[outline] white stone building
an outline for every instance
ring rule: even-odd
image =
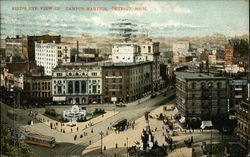
[[[153,90],[157,90],[160,85],[160,79],[161,81],[160,72],[160,66],[159,59],[160,55],[159,48],[159,42],[153,42],[152,39],[147,39],[143,41],[136,43],[125,43],[127,42],[114,44],[112,48],[112,61],[115,63],[128,63],[139,62],[152,61],[153,63],[152,67],[153,79]]]
[[[209,55],[208,58],[209,64],[216,64],[216,55],[212,54],[214,55]]]
[[[136,44],[132,43],[116,43],[118,44],[114,44],[112,48],[112,61],[115,63],[123,62],[128,63],[135,62],[135,57],[138,56],[138,46]]]
[[[58,65],[62,63],[66,63],[70,62],[70,49],[68,45],[64,43],[54,43],[56,42],[50,43],[43,43],[43,40],[41,43],[35,42],[35,58],[37,66],[41,66],[44,67],[44,71],[45,75],[52,75],[52,70]]]
[[[73,104],[79,104],[98,103],[102,103],[102,68],[99,64],[95,63],[66,63],[58,66],[53,70],[52,81],[52,87],[53,101],[60,103]]]

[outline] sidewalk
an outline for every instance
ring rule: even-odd
[[[108,111],[104,114],[89,120],[85,122],[72,122],[72,123],[76,124],[76,126],[72,127],[71,126],[67,126],[67,124],[71,123],[71,122],[63,123],[59,122],[55,120],[50,119],[50,118],[45,116],[38,112],[34,112],[32,110],[30,116],[34,118],[55,130],[64,133],[71,133],[81,131],[96,124],[109,118],[117,114],[119,112],[109,111]]]

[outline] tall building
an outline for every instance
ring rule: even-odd
[[[10,60],[10,61],[14,59],[14,61],[18,59],[19,57],[19,60],[25,60],[26,58],[27,57],[23,55],[22,42],[22,37],[17,36],[14,38],[10,38],[8,36],[5,40],[6,44],[6,57],[11,59]]]
[[[52,79],[52,89],[53,101],[58,103],[65,104],[79,104],[98,103],[102,103],[102,67],[98,64],[100,63],[94,62],[96,63],[67,63],[59,65],[53,70]]]
[[[198,120],[210,119],[210,116],[214,117],[218,115],[222,115],[227,113],[227,88],[226,84],[227,82],[226,78],[220,77],[215,77],[200,73],[179,72],[175,72],[176,76],[176,105],[182,117],[185,117],[186,120],[190,122],[193,120],[195,121]]]
[[[105,103],[114,102],[114,103],[121,102],[125,102],[125,103],[137,100],[145,96],[151,92],[152,88],[152,62],[148,61],[144,61],[146,62],[128,63],[103,63],[102,71],[103,77],[102,75],[103,83],[103,91],[104,101]]]
[[[5,39],[6,43],[6,55],[7,57],[11,57],[12,56],[17,58],[18,57],[22,60],[28,61],[31,62],[35,61],[35,40],[36,42],[40,42],[43,40],[44,43],[51,42],[55,41],[56,43],[60,43],[61,39],[61,36],[53,36],[47,35],[43,35],[41,36],[21,36],[23,37],[18,36],[11,38],[8,37]]]
[[[152,75],[153,83],[153,87],[152,85],[153,90],[158,90],[160,86],[161,77],[160,76],[160,63],[159,59],[160,57],[159,46],[159,42],[153,42],[152,39],[144,39],[146,40],[136,43],[132,43],[126,42],[122,43],[114,44],[112,48],[112,61],[115,63],[128,63],[139,62],[152,61],[152,73],[155,75]]]
[[[238,65],[240,67],[244,67],[246,69],[247,65],[248,67],[248,62],[249,46],[249,42],[248,40],[238,39],[233,39],[228,41],[230,42],[226,45],[225,46],[225,57],[226,65]]]
[[[62,63],[66,63],[70,62],[70,49],[67,44],[61,43],[56,43],[55,41],[52,43],[43,43],[43,41],[40,42],[42,43],[35,42],[35,58],[37,66],[41,66],[44,67],[44,71],[45,75],[52,75],[52,70],[58,65]]]
[[[42,42],[43,40],[43,43],[50,43],[54,41],[55,43],[59,43],[61,42],[61,38],[60,34],[59,36],[41,35],[43,36],[23,36],[22,39],[23,53],[27,60],[31,61],[35,61],[35,42]]]
[[[137,45],[132,43],[116,43],[118,44],[114,44],[112,48],[112,61],[115,63],[120,63],[118,62],[127,63],[135,62],[135,57],[138,56],[139,49]]]

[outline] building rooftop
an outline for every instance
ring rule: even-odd
[[[105,61],[101,61],[103,62],[98,62],[82,63],[64,63],[56,67],[55,69],[62,67],[69,67],[73,66],[71,67],[84,66],[99,66],[106,67],[113,66],[117,67],[128,66],[133,66],[145,64],[152,63],[152,61],[135,62],[129,63],[114,63],[110,61],[109,62]]]
[[[183,72],[175,72],[175,74],[178,78],[179,77],[186,79],[226,79],[223,77],[216,77],[214,76],[201,73],[184,72]]]

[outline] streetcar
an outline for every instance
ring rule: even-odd
[[[127,125],[127,119],[122,119],[118,120],[113,126],[112,124],[112,129],[115,130],[123,131],[124,130],[126,125]]]
[[[48,147],[52,148],[55,147],[55,138],[50,136],[47,136],[38,134],[28,133],[30,134],[26,135],[25,140],[26,143],[31,144],[37,145],[41,146]]]

